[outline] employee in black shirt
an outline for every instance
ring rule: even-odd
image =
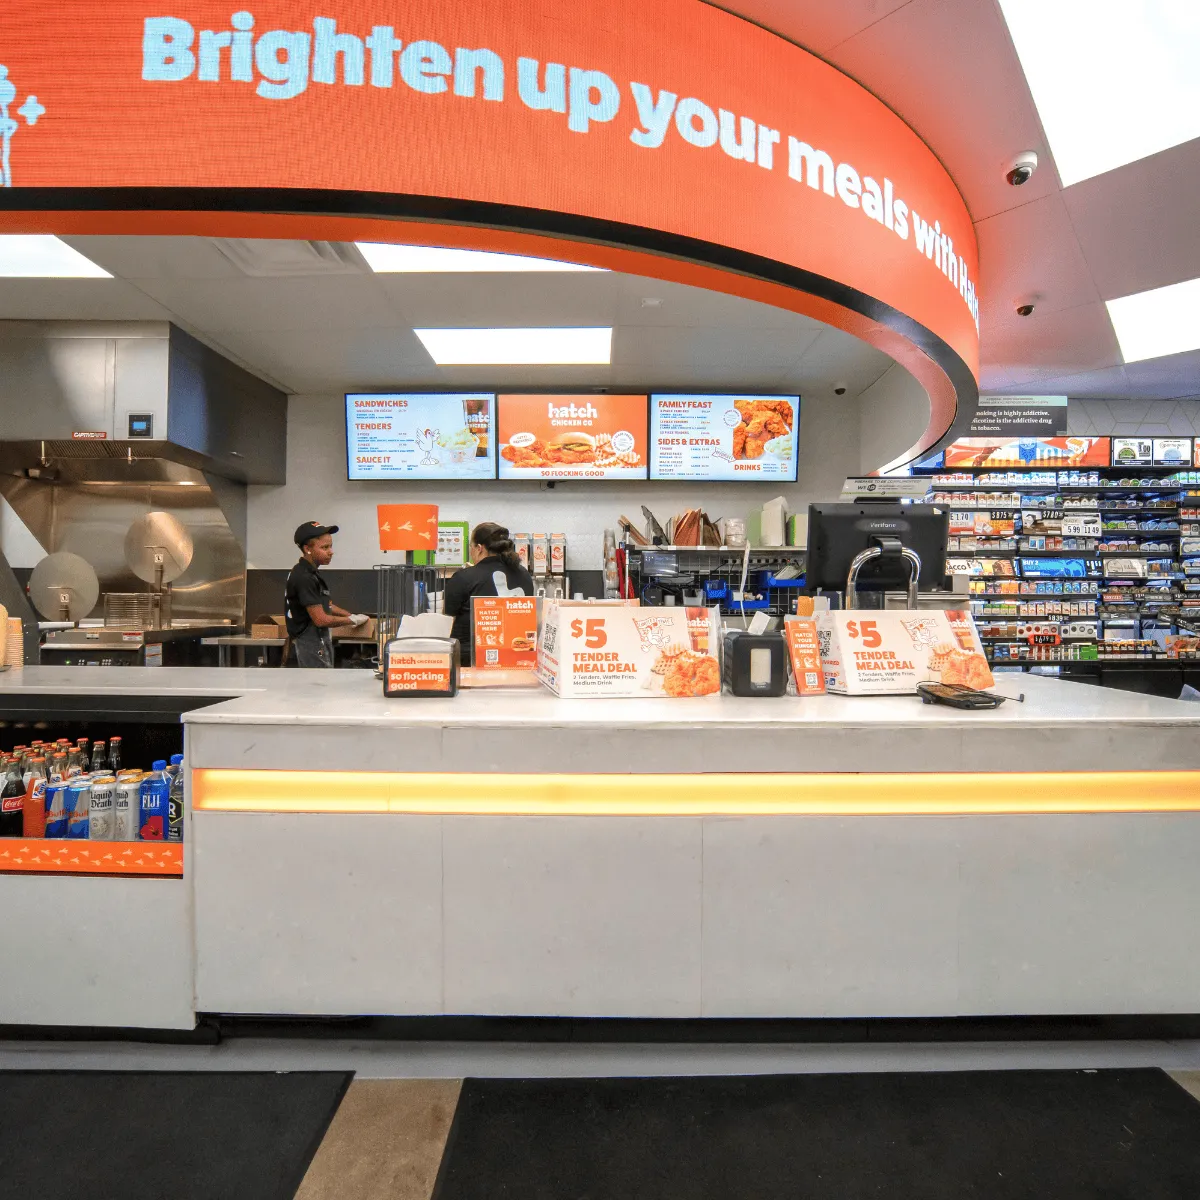
[[[531,575],[521,564],[507,529],[497,524],[489,522],[477,525],[471,537],[470,554],[473,565],[457,572],[448,579],[445,590],[445,615],[454,617],[452,635],[459,641],[464,662],[468,662],[472,643],[472,596],[534,596],[534,583]]]
[[[331,603],[329,586],[319,573],[319,568],[329,564],[333,556],[332,535],[338,531],[338,526],[326,526],[312,520],[298,527],[293,538],[302,555],[288,576],[285,593],[285,610],[287,631],[296,649],[298,667],[306,668],[333,668],[331,628],[343,626],[360,626],[369,619],[363,614],[351,614]]]

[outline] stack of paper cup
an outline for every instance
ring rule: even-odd
[[[4,661],[7,666],[14,670],[22,669],[24,663],[24,650],[22,624],[21,617],[8,617],[7,624],[6,651]]]

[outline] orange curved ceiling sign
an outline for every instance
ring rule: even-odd
[[[804,290],[902,335],[954,378],[960,393],[973,385],[978,363],[977,252],[971,220],[952,180],[914,131],[860,86],[794,44],[698,0],[609,0],[601,5],[563,5],[560,0],[415,0],[398,7],[379,0],[284,0],[236,6],[204,0],[107,0],[104,5],[9,0],[0,13],[0,130],[5,132],[0,181],[0,226],[14,228],[19,210],[190,209],[337,213],[491,226],[637,248]]]

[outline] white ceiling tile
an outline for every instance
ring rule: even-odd
[[[238,279],[244,276],[206,237],[168,236],[90,236],[65,236],[63,240],[115,275],[125,279]]]
[[[840,43],[878,21],[889,13],[907,4],[910,0],[839,0],[835,3],[813,3],[799,4],[794,0],[726,0],[718,6],[737,14],[823,56]]]
[[[166,320],[169,315],[166,309],[131,284],[119,279],[56,279],[4,278],[0,281],[0,320]]]
[[[613,325],[617,315],[617,286],[611,275],[603,273],[534,273],[482,274],[383,274],[373,277],[382,291],[412,327],[512,326],[516,327]]]
[[[1113,299],[1200,277],[1200,236],[1197,232],[1197,197],[1200,193],[1200,138],[1068,188],[1062,193],[1081,248],[1103,299]]]
[[[981,259],[987,269],[981,274],[982,324],[997,324],[1021,302],[1036,299],[1036,313],[1044,314],[1101,300],[1079,247],[1061,194],[1055,193],[991,217],[977,225]],[[1040,253],[1016,254],[1011,252],[1015,246],[1040,247]]]
[[[1005,25],[994,0],[911,0],[825,55],[833,65],[855,77],[914,128],[949,169],[977,221],[1057,190],[1057,180],[1025,79]],[[1019,189],[1009,186],[1004,178],[1012,157],[1023,150],[1036,150],[1046,165]],[[840,7],[814,4],[797,8]]]

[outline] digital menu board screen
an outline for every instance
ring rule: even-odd
[[[795,482],[797,478],[797,431],[800,396],[685,394],[657,394],[651,396],[651,449],[650,478],[658,480],[769,480],[775,482]]]
[[[647,478],[647,396],[599,394],[504,394],[498,397],[499,478],[504,479],[549,479],[574,478],[643,480]]]
[[[348,477],[351,481],[420,479],[429,480],[495,479],[495,393],[462,393],[346,394],[346,416]]]
[[[1193,439],[1189,437],[1153,438],[1153,460],[1155,465],[1174,467],[1190,467],[1193,455]]]
[[[1116,467],[1124,466],[1149,465],[1153,463],[1153,442],[1152,438],[1134,437],[1119,438],[1115,436],[1112,440],[1112,465]]]

